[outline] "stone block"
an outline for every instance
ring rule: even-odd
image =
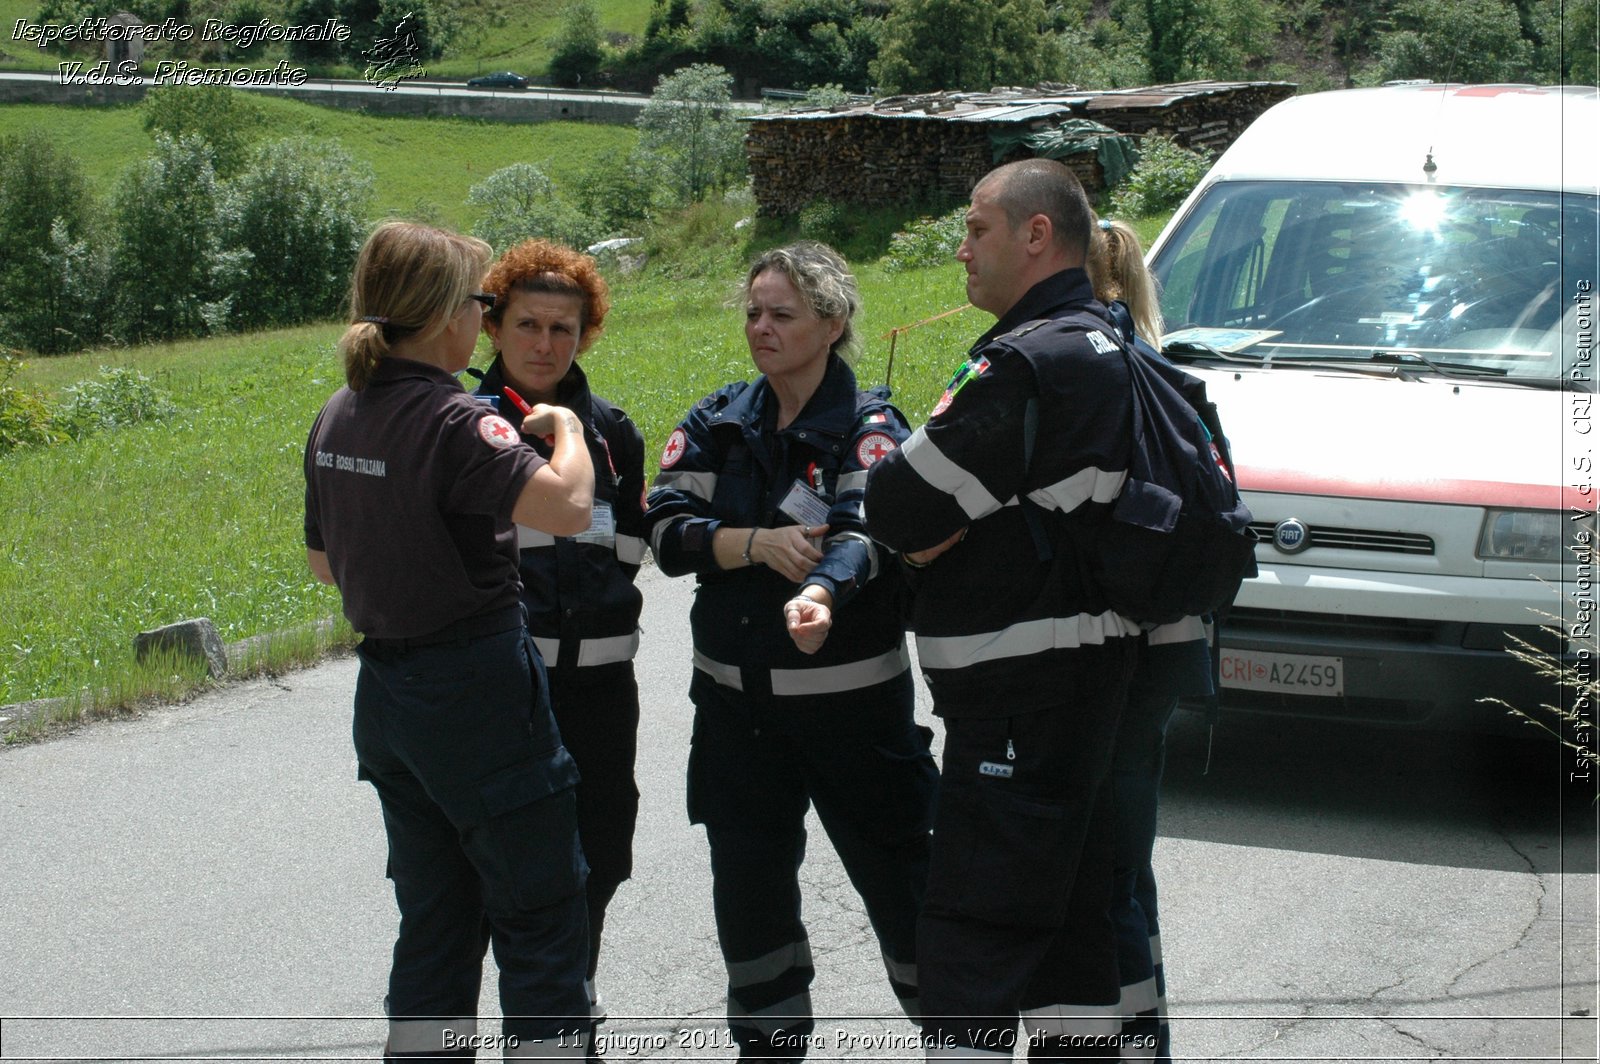
[[[139,633],[134,640],[135,659],[142,662],[154,651],[173,651],[185,656],[205,661],[211,678],[220,678],[226,673],[227,665],[225,650],[219,634],[212,621],[206,617],[183,621]]]

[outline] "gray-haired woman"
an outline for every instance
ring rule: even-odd
[[[892,583],[898,567],[865,535],[860,507],[868,468],[910,434],[902,415],[879,394],[861,391],[842,353],[850,349],[860,294],[844,260],[830,248],[808,241],[767,252],[751,266],[744,283],[745,334],[759,379],[732,383],[697,403],[667,441],[646,517],[656,561],[668,575],[696,574],[699,585],[691,616],[695,667],[689,695],[697,709],[688,778],[691,820],[706,826],[711,853],[715,917],[728,973],[728,1023],[743,1058],[803,1058],[813,1023],[809,995],[814,962],[800,912],[798,873],[805,848],[804,816],[813,805],[863,901],[878,938],[891,987],[909,1016],[918,1015],[914,932],[926,877],[936,767],[927,747],[932,733],[914,723],[912,678]]]

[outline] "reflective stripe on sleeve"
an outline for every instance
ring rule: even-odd
[[[642,564],[645,548],[645,542],[643,538],[619,533],[615,538],[615,550],[619,561],[625,564]]]
[[[917,636],[919,659],[922,668],[952,669],[965,667],[987,661],[1024,656],[1051,650],[1103,644],[1109,639],[1137,634],[1138,627],[1110,610],[1097,615],[1081,614],[1064,618],[1048,618],[1019,622],[999,631],[969,635],[943,637]]]
[[[657,475],[651,489],[667,489],[679,491],[710,502],[713,498],[718,478],[715,472],[697,471],[673,472],[667,471]]]
[[[842,495],[847,491],[858,490],[865,490],[868,474],[865,469],[839,476],[837,483],[837,494]]]
[[[904,459],[919,476],[932,487],[953,497],[970,519],[975,520],[1000,508],[1001,502],[993,497],[976,478],[946,456],[929,440],[924,429],[920,428],[900,447]]]
[[[1087,502],[1109,503],[1119,495],[1127,478],[1127,471],[1105,471],[1091,466],[1083,469],[1062,480],[1029,493],[1028,498],[1043,507],[1069,513]]]
[[[878,576],[880,562],[879,551],[876,543],[867,535],[857,532],[843,532],[836,535],[831,535],[826,538],[825,543],[830,544],[836,541],[846,539],[854,539],[859,541],[866,547],[869,561],[868,581]]]
[[[650,535],[650,547],[659,559],[662,553],[662,542],[667,530],[680,522],[688,519],[686,515],[660,521],[652,529]]]
[[[800,669],[770,669],[771,690],[774,695],[793,696],[836,693],[870,687],[893,679],[909,668],[909,653],[903,641],[897,648],[876,657],[834,666]],[[696,650],[693,656],[694,667],[704,672],[716,682],[736,690],[744,690],[740,669],[735,666],[715,661]]]

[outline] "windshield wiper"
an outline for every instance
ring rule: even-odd
[[[1413,351],[1396,349],[1374,351],[1368,361],[1381,364],[1403,366],[1419,363],[1430,370],[1445,376],[1474,377],[1506,377],[1509,371],[1503,368],[1469,364],[1435,361]]]
[[[1263,361],[1261,356],[1222,351],[1206,343],[1190,340],[1177,340],[1162,344],[1161,353],[1174,361],[1192,361],[1207,359],[1256,365]]]

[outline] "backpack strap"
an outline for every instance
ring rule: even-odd
[[[1019,498],[1019,504],[1033,540],[1038,558],[1042,561],[1052,561],[1053,551],[1044,523],[1045,510],[1025,494]],[[1060,319],[1038,319],[1027,322],[997,339],[1002,340],[1023,336],[1047,324],[1066,322],[1085,326],[1085,330],[1104,331],[1105,322],[1086,311],[1081,311]],[[1024,409],[1023,426],[1023,470],[1024,484],[1030,468],[1038,431],[1038,396],[1029,397]],[[1143,426],[1137,392],[1135,388],[1133,422],[1133,440],[1138,441],[1143,435]],[[1130,357],[1125,339],[1118,334],[1119,346],[1125,360]]]

